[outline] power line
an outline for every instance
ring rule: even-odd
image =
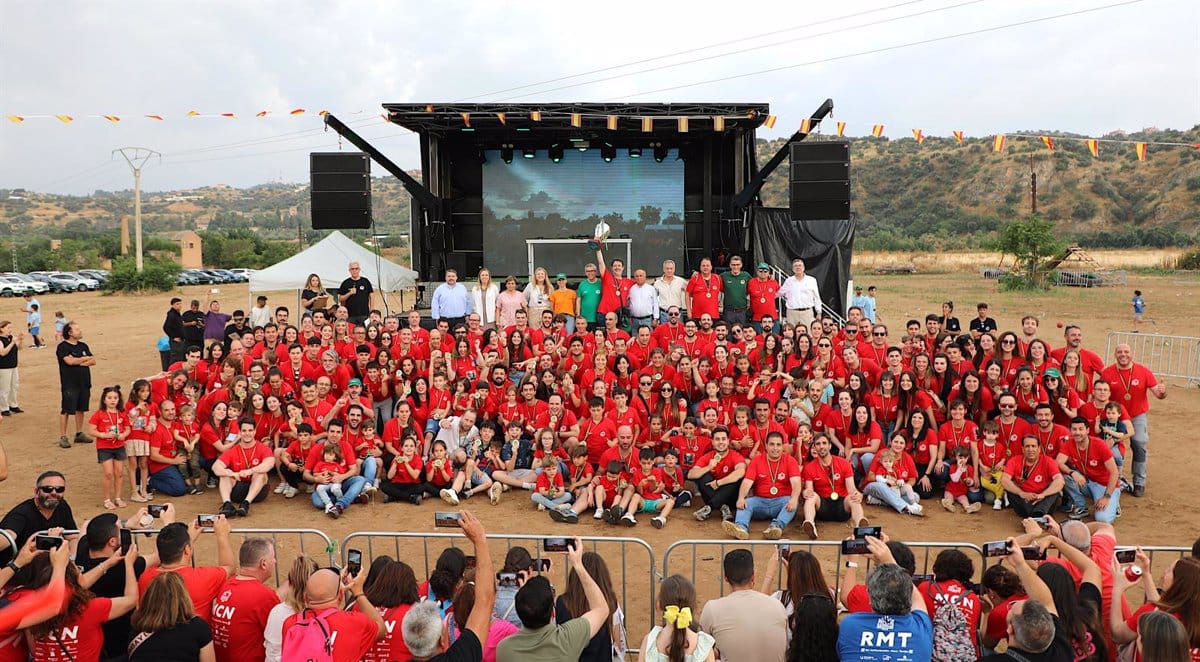
[[[871,55],[970,36],[1085,14],[1140,3],[1145,0],[1127,0],[1127,1],[1012,23],[932,38],[832,57],[814,60],[718,78],[638,92],[609,100],[614,101],[703,85],[722,82],[831,62],[867,55]]]
[[[543,94],[649,73],[655,72],[746,53],[772,48],[779,46],[891,23],[897,21],[933,14],[987,1],[988,0],[968,0],[956,4],[859,24],[799,37],[716,54],[684,61],[647,68],[635,71],[532,92],[530,94]],[[520,95],[497,100],[501,102],[519,98],[526,95]]]
[[[862,11],[827,19],[711,44],[609,66],[541,81],[475,95],[456,100],[456,102],[468,101],[487,96],[506,93],[591,75],[693,53],[752,40],[776,35],[856,17],[889,10],[908,5],[917,4],[928,0],[910,0],[875,9]]]
[[[206,158],[189,159],[178,161],[164,161],[163,166],[197,163],[264,156],[304,151],[328,147],[328,142],[306,146],[263,152],[243,154],[236,154]],[[417,134],[407,133],[395,133],[363,138],[377,141],[405,137],[415,136]]]
[[[323,124],[322,126],[253,139],[248,139],[234,142],[184,150],[169,153],[170,156],[179,156],[252,146],[274,142],[286,142],[292,140],[301,139],[319,135],[325,131]],[[348,125],[358,126],[376,123],[383,123],[383,119],[373,116],[371,117],[347,122]]]

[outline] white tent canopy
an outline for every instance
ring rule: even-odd
[[[380,257],[339,232],[334,231],[321,241],[298,254],[251,275],[249,283],[250,292],[293,290],[302,290],[309,274],[316,272],[325,288],[335,288],[345,279],[349,277],[348,264],[357,260],[361,268],[361,276],[367,278],[378,292],[395,292],[416,285],[417,273]]]

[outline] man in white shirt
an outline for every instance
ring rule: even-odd
[[[822,303],[817,282],[813,277],[805,274],[805,265],[802,259],[796,259],[792,261],[793,275],[787,278],[777,292],[777,297],[785,299],[786,315],[786,321],[794,326],[802,325],[806,328],[810,327],[813,321],[821,315]]]
[[[658,294],[656,288],[647,281],[647,276],[644,269],[636,269],[634,275],[634,283],[629,292],[629,307],[631,322],[630,332],[635,336],[638,328],[642,326],[651,327],[658,322],[660,312]]]
[[[675,277],[675,263],[671,260],[665,260],[663,264],[663,275],[655,281],[654,286],[658,296],[659,323],[666,323],[666,311],[673,306],[679,308],[682,312],[684,309],[684,295],[686,288],[687,280]]]

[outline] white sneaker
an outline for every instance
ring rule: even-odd
[[[1003,499],[996,499],[993,504],[993,510],[999,511],[1003,509]]]
[[[497,505],[500,500],[500,496],[503,491],[503,483],[495,482],[489,489],[488,493],[489,495],[491,505]]]
[[[331,513],[335,508],[335,504],[334,503],[330,503],[324,508],[324,512],[327,514]]]
[[[379,488],[373,483],[369,483],[364,487],[363,492],[366,493],[375,491]]]
[[[628,527],[632,527],[636,525],[637,521],[632,513],[627,513],[623,515],[620,521],[621,524]]]
[[[605,511],[602,507],[597,507],[594,514],[594,520],[600,520],[604,518]]]
[[[537,508],[538,512],[543,512],[547,510],[546,506],[541,503],[537,503]]]
[[[923,517],[924,515],[924,511],[923,507],[919,504],[910,504],[907,508],[908,512],[914,516]]]
[[[290,485],[287,485],[285,491],[283,492],[283,496],[288,499],[294,498],[297,495],[298,491],[296,488]]]
[[[655,516],[651,521],[652,526],[657,529],[661,529],[665,526],[666,522],[664,518],[660,516]]]
[[[274,494],[283,494],[285,490],[288,486],[286,482],[280,482],[274,490]]]
[[[452,489],[442,489],[439,493],[440,497],[449,504],[454,505],[458,505],[460,500],[457,494]]]
[[[868,505],[872,505],[877,506],[883,505],[883,501],[873,495],[866,495],[865,501]]]

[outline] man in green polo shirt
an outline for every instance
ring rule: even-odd
[[[731,269],[721,274],[723,307],[722,318],[729,324],[744,324],[748,322],[748,308],[747,285],[752,275],[742,270],[743,264],[741,256],[735,255],[730,258],[729,265]]]
[[[602,293],[602,281],[597,276],[597,268],[595,264],[588,263],[585,268],[585,279],[580,282],[576,290],[578,296],[577,303],[577,316],[581,316],[591,325],[602,325],[603,318],[597,319],[597,311]]]
[[[577,660],[588,643],[605,625],[610,614],[604,594],[582,564],[583,550],[581,541],[576,537],[566,553],[567,559],[580,580],[588,605],[587,612],[560,625],[554,623],[555,589],[546,577],[538,575],[527,580],[517,592],[513,606],[524,627],[498,644],[496,662],[558,662],[564,660]]]

